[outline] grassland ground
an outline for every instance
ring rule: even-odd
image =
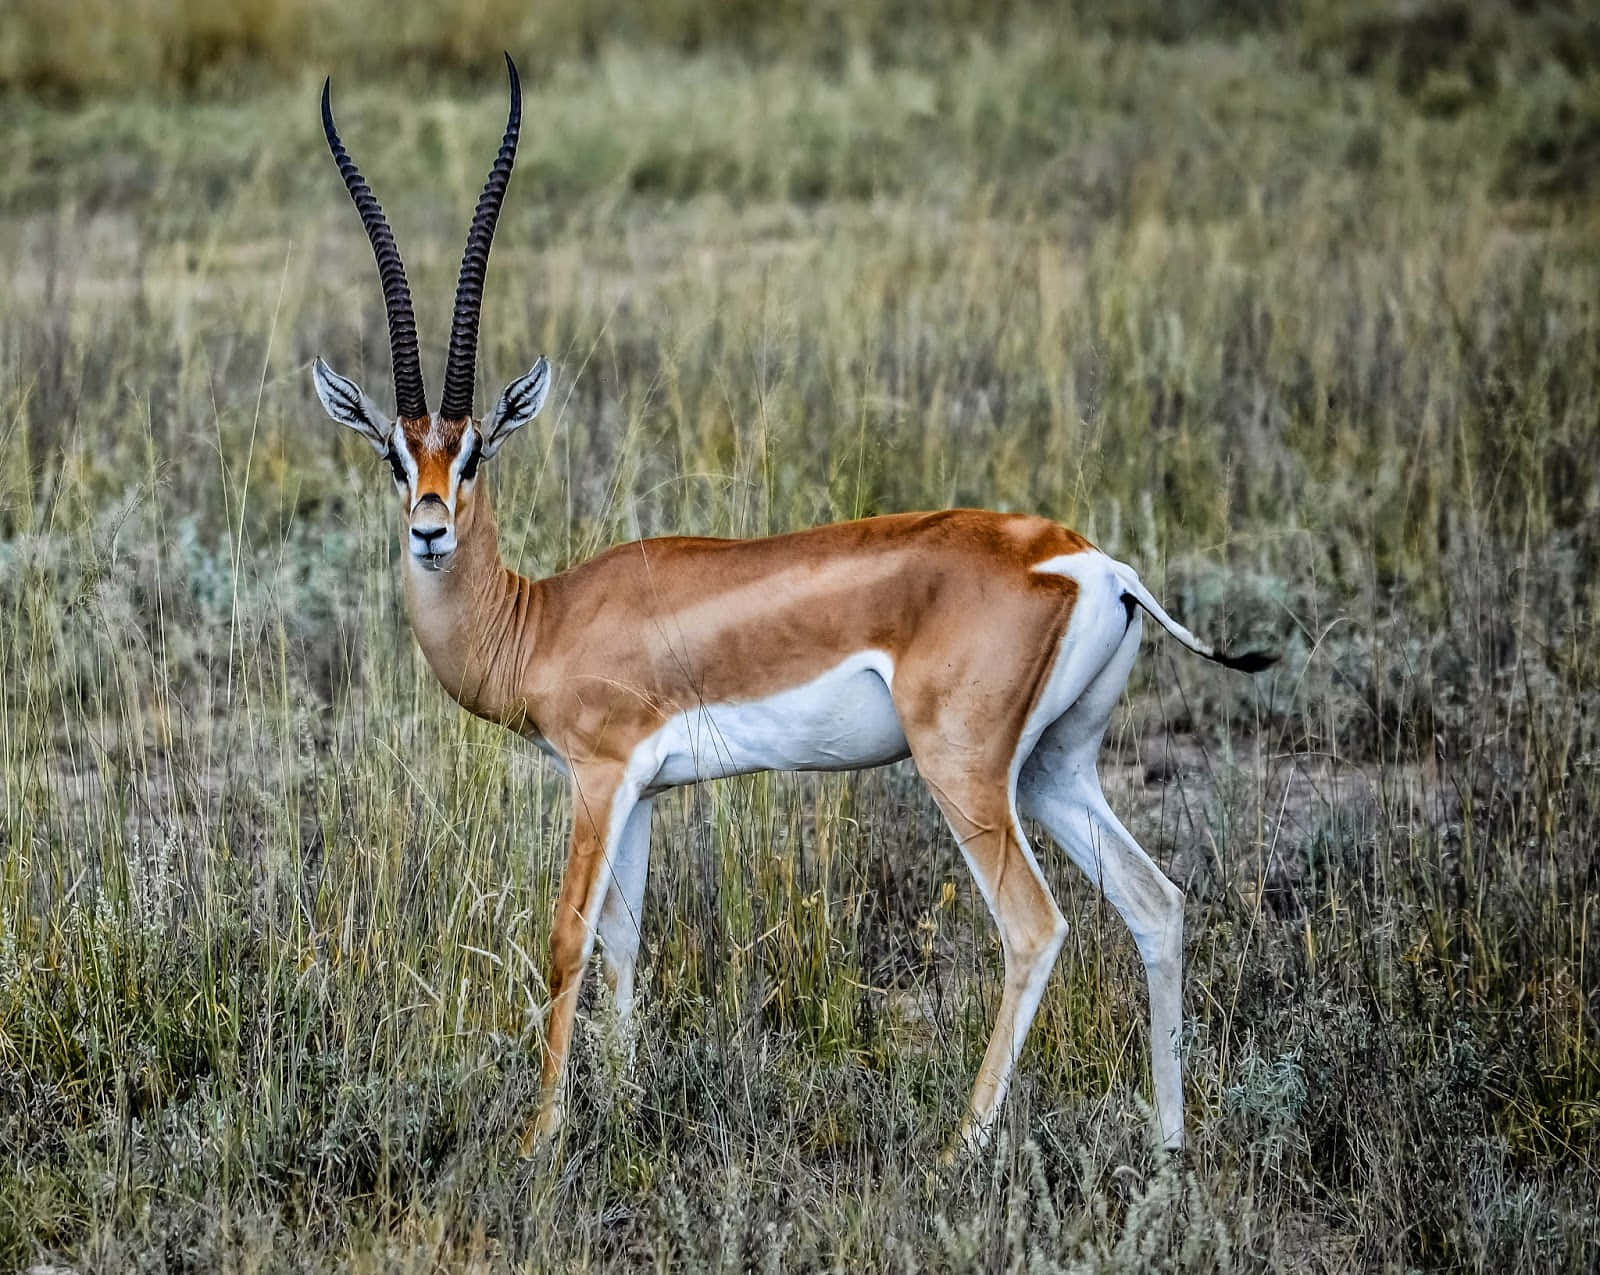
[[[867,30],[844,48],[576,43],[530,63],[527,135],[493,255],[479,367],[496,387],[546,352],[557,370],[550,407],[494,466],[504,553],[526,573],[553,571],[621,538],[672,531],[746,535],[882,511],[970,504],[1053,515],[1129,562],[1192,628],[1285,651],[1277,671],[1248,681],[1150,641],[1106,748],[1107,792],[1134,832],[1186,891],[1189,1151],[1167,1162],[1147,1145],[1143,972],[1120,922],[1042,837],[1040,857],[1073,927],[989,1158],[942,1179],[928,1171],[959,1120],[998,996],[999,950],[936,810],[908,765],[846,777],[753,777],[659,800],[634,1057],[606,1037],[603,996],[585,1010],[568,1132],[558,1155],[524,1163],[513,1147],[535,1089],[545,943],[568,815],[560,782],[527,748],[456,711],[416,655],[399,603],[392,492],[368,450],[321,418],[306,369],[317,352],[376,391],[387,384],[387,346],[369,252],[323,148],[314,109],[322,72],[266,52],[259,83],[204,70],[126,92],[116,59],[71,66],[28,53],[38,14],[0,52],[0,441],[0,1264],[98,1270],[1592,1270],[1600,1247],[1600,307],[1600,97],[1594,64],[1510,8],[1493,30],[1448,4],[1465,35],[1397,26],[1385,56],[1364,53],[1369,21],[1184,30],[1018,15],[902,47]],[[341,128],[398,230],[435,383],[464,224],[504,116],[495,47],[463,71],[338,74]]]

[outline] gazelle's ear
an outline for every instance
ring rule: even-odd
[[[549,389],[549,366],[545,357],[540,357],[526,374],[510,383],[499,397],[491,411],[482,423],[482,455],[492,457],[508,437],[536,416],[544,404]]]
[[[314,362],[312,372],[316,391],[329,416],[335,421],[353,429],[364,436],[379,454],[387,453],[392,425],[372,399],[354,382],[334,372],[319,356]]]

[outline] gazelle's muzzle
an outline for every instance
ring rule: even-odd
[[[458,547],[451,512],[444,500],[434,493],[428,493],[421,497],[413,508],[409,517],[408,547],[414,558],[426,569],[440,569]]]

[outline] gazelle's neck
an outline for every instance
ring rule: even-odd
[[[500,559],[496,527],[486,483],[479,482],[468,519],[457,518],[457,548],[447,569],[427,570],[408,552],[404,556],[407,608],[414,635],[433,672],[450,695],[472,713],[516,727],[527,706],[522,688],[526,663],[535,646],[533,629],[539,614],[538,584],[507,569]]]

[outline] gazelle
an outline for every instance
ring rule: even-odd
[[[1002,999],[961,1133],[970,1146],[985,1141],[1067,930],[1018,819],[1029,814],[1096,883],[1130,928],[1148,976],[1155,1111],[1166,1146],[1183,1141],[1180,1058],[1183,897],[1108,808],[1096,772],[1097,751],[1140,644],[1142,610],[1191,651],[1231,667],[1255,672],[1274,657],[1219,653],[1170,618],[1133,572],[1066,528],[1040,517],[962,510],[882,516],[759,539],[662,538],[621,545],[549,579],[528,580],[502,565],[484,466],[544,405],[551,375],[543,357],[504,390],[484,418],[473,415],[476,339],[487,257],[519,140],[521,93],[515,66],[507,55],[511,103],[504,138],[471,223],[460,271],[440,410],[426,408],[409,287],[387,220],[337,136],[325,83],[321,110],[327,140],[374,249],[386,303],[398,414],[391,419],[354,383],[315,360],[315,388],[330,417],[362,434],[391,469],[403,523],[405,595],[415,638],[442,685],[466,710],[510,728],[548,753],[571,783],[573,830],[550,941],[549,1014],[542,1059],[543,1098],[524,1145],[556,1129],[581,979],[597,938],[619,1017],[632,1013],[653,797],[671,787],[760,770],[846,770],[912,759],[940,807],[1000,931],[1005,971]]]

